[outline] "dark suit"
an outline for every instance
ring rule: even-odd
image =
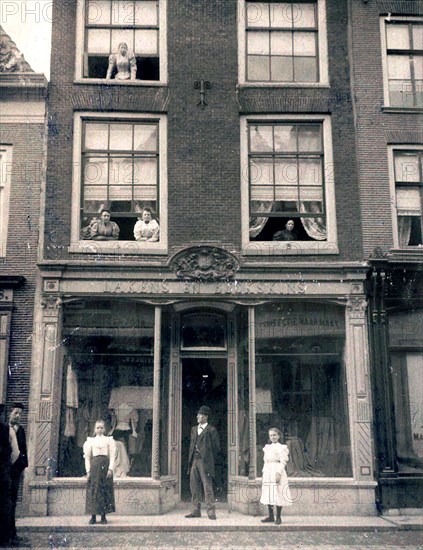
[[[220,446],[219,437],[216,429],[208,424],[204,430],[198,435],[198,426],[194,426],[191,430],[191,434],[189,454],[188,458],[189,462],[188,472],[190,476],[190,487],[192,498],[193,513],[201,511],[202,489],[204,490],[205,501],[208,512],[214,512],[215,506],[213,487],[213,480],[215,473],[215,463],[220,451]]]
[[[9,437],[9,426],[2,423],[0,423],[0,544],[7,544],[10,539],[10,531],[11,526],[10,522],[11,514],[11,494],[10,490],[11,486],[10,473],[10,465],[11,449]]]
[[[16,528],[15,517],[19,486],[22,473],[28,465],[27,452],[26,437],[24,429],[19,425],[16,436],[20,454],[19,456],[11,467],[11,505],[12,503],[11,520],[12,525],[11,528],[11,536],[16,538]]]

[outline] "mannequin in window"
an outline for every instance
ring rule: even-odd
[[[101,241],[118,240],[120,231],[119,226],[115,222],[111,221],[111,215],[109,209],[102,209],[100,219],[96,221],[90,225],[90,238],[93,240]]]
[[[134,229],[134,237],[136,241],[140,241],[155,242],[159,241],[159,232],[160,230],[158,222],[152,218],[152,212],[149,207],[145,207],[142,212],[142,215],[135,224]]]
[[[135,55],[131,52],[128,51],[128,47],[126,43],[123,42],[119,44],[117,52],[109,56],[109,64],[107,72],[106,79],[111,79],[112,77],[113,70],[116,69],[115,80],[136,80],[136,74],[137,68]]]
[[[287,222],[284,230],[281,230],[274,233],[273,238],[272,240],[277,241],[293,241],[298,240],[297,234],[294,230],[294,221],[291,219],[287,221]]]

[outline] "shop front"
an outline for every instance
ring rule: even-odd
[[[259,504],[263,453],[269,427],[280,427],[291,453],[287,471],[294,503],[287,512],[297,515],[374,515],[373,452],[365,301],[362,274],[316,273],[295,278],[290,274],[257,278],[216,281],[199,281],[152,277],[133,272],[96,273],[43,271],[42,306],[38,312],[38,334],[32,382],[30,440],[31,465],[26,487],[31,515],[83,515],[86,483],[82,447],[97,419],[104,419],[116,442],[115,492],[118,515],[164,514],[190,498],[187,468],[190,427],[196,423],[196,412],[203,403],[212,409],[211,423],[218,429],[222,451],[216,462],[215,498],[229,509],[256,516],[262,511]]]

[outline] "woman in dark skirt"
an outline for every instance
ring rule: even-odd
[[[105,422],[102,420],[97,420],[95,427],[95,437],[88,437],[83,447],[87,476],[86,513],[91,514],[91,518],[88,524],[96,524],[96,514],[101,514],[101,524],[107,524],[106,514],[115,511],[115,505],[113,483],[113,471],[116,451],[113,437],[104,435],[105,429]]]

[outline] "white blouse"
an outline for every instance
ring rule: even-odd
[[[106,436],[102,435],[100,436],[88,437],[83,446],[83,451],[85,462],[85,467],[87,474],[90,472],[91,458],[101,455],[109,457],[109,469],[114,470],[116,451],[115,441],[112,436]]]

